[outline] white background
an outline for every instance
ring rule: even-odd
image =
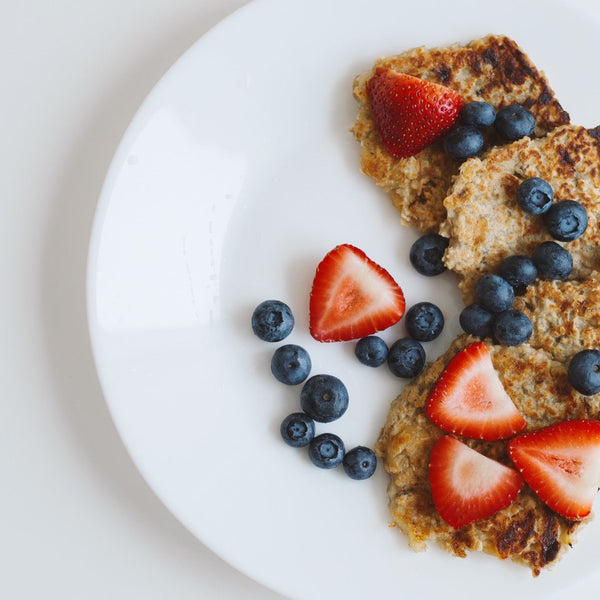
[[[0,599],[176,599],[201,598],[274,600],[280,597],[230,568],[182,527],[146,486],[124,449],[105,406],[91,357],[85,311],[85,272],[89,234],[102,181],[121,136],[142,100],[171,64],[204,32],[246,2],[237,0],[4,0],[0,9],[0,154],[0,228],[2,273],[0,367],[2,394],[0,402]],[[600,8],[591,0],[578,0],[567,5],[580,5],[600,20]]]

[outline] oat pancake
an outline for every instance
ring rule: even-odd
[[[588,129],[578,126],[567,125],[556,129],[543,138],[535,139],[524,138],[511,144],[491,149],[481,158],[473,158],[464,162],[444,203],[448,216],[440,227],[440,233],[451,240],[443,258],[447,267],[458,274],[460,287],[466,302],[472,301],[475,282],[483,273],[495,271],[502,259],[511,254],[531,255],[540,242],[552,239],[546,230],[542,216],[528,214],[521,209],[516,200],[517,187],[524,179],[535,176],[546,179],[554,189],[555,201],[570,199],[579,201],[587,209],[589,220],[587,231],[578,239],[563,245],[572,253],[574,266],[570,279],[585,279],[600,265],[600,128]]]
[[[554,128],[569,122],[569,117],[558,102],[543,73],[538,70],[515,42],[504,36],[489,35],[463,46],[457,44],[448,47],[428,49],[423,47],[412,49],[400,55],[378,59],[372,69],[356,77],[352,91],[360,105],[357,119],[351,130],[361,145],[361,169],[388,193],[401,214],[402,221],[424,232],[435,232],[445,217],[443,201],[454,176],[458,173],[459,164],[442,152],[439,142],[409,158],[397,160],[384,148],[375,127],[365,86],[377,67],[386,67],[455,89],[461,94],[465,101],[486,100],[497,109],[512,103],[518,103],[528,108],[536,118],[535,136],[542,136]],[[487,145],[499,142],[492,137],[487,140]]]
[[[511,505],[492,516],[456,530],[445,523],[436,510],[432,500],[428,478],[428,464],[431,448],[445,434],[431,422],[424,411],[424,404],[432,387],[451,358],[460,350],[476,339],[463,335],[456,339],[447,352],[407,385],[402,393],[393,403],[375,449],[390,477],[388,488],[389,506],[394,524],[407,534],[410,547],[417,551],[425,549],[427,541],[434,541],[450,553],[463,557],[470,551],[481,550],[505,559],[510,558],[531,568],[534,575],[538,575],[542,568],[555,562],[574,540],[575,531],[589,521],[591,516],[580,522],[570,521],[547,508],[527,485]],[[546,351],[533,349],[528,345],[506,347],[487,343],[493,363],[506,390],[526,419],[529,431],[567,419],[600,418],[600,395],[586,398],[575,391],[568,383],[565,364],[554,360]],[[505,441],[488,442],[459,438],[486,456],[508,463]]]
[[[527,289],[524,295],[516,297],[513,306],[528,315],[533,325],[533,334],[528,343],[533,347],[542,349],[551,354],[554,359],[567,364],[575,353],[585,349],[600,348],[600,273],[594,272],[585,281],[538,281]]]

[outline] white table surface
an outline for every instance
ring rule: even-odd
[[[167,69],[197,38],[247,1],[243,0],[5,0],[0,7],[0,92],[1,227],[2,311],[0,378],[3,390],[0,405],[0,516],[0,599],[195,599],[201,598],[274,600],[281,597],[234,570],[199,542],[167,511],[142,480],[117,435],[102,396],[90,351],[85,308],[85,275],[88,241],[98,195],[107,169],[120,138],[142,100]],[[579,5],[600,22],[600,8],[594,0],[576,0],[569,5]]]

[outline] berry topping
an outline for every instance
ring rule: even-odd
[[[578,352],[574,355],[571,360],[568,367],[568,379],[572,386],[579,392],[587,396],[593,395],[600,392],[600,351],[589,349]]]
[[[459,322],[463,330],[467,333],[480,337],[487,337],[491,335],[492,331],[492,326],[494,318],[493,314],[488,311],[476,302],[465,307],[461,312],[459,318]]]
[[[355,355],[361,363],[371,367],[377,367],[381,365],[386,361],[388,354],[388,349],[387,345],[383,339],[377,336],[368,336],[358,341],[355,347]]]
[[[508,346],[516,346],[524,343],[531,337],[533,330],[532,322],[527,315],[520,311],[515,309],[509,309],[496,315],[493,325],[493,334],[496,340],[501,344]]]
[[[477,155],[483,147],[484,143],[483,135],[478,128],[470,125],[461,125],[452,129],[443,139],[443,149],[449,156],[456,160],[463,160]]]
[[[487,346],[482,342],[475,342],[456,354],[447,365],[426,401],[425,409],[432,422],[445,431],[473,438],[488,440],[507,439],[526,426],[525,420],[504,389],[494,368]]]
[[[408,338],[403,338],[394,342],[389,350],[387,362],[390,370],[395,376],[403,378],[413,378],[421,372],[425,364],[426,356],[424,348],[418,341]]]
[[[489,311],[494,312],[500,312],[511,307],[514,300],[514,289],[506,280],[499,276],[494,274],[485,274],[476,282],[476,294],[480,304]]]
[[[376,469],[377,461],[375,454],[371,449],[363,446],[358,446],[345,453],[342,464],[345,472],[351,479],[358,480],[363,480],[372,476]]]
[[[370,98],[373,117],[379,134],[385,147],[396,158],[406,158],[414,155],[437,140],[453,126],[463,103],[461,96],[455,91],[449,88],[411,76],[379,67],[367,85],[367,92]]]
[[[337,435],[330,433],[324,433],[317,436],[310,442],[308,450],[309,457],[312,463],[319,468],[327,469],[331,469],[341,464],[344,457],[345,451],[344,443]]]
[[[453,528],[458,529],[478,520],[489,517],[512,503],[522,489],[523,479],[517,471],[479,453],[454,437],[444,436],[436,443],[431,452],[429,468],[429,477],[433,502],[442,518]]]
[[[254,310],[251,321],[253,331],[262,341],[275,342],[280,341],[289,335],[294,326],[294,318],[291,310],[287,304],[277,300],[267,300],[260,303]]]
[[[553,510],[569,519],[578,520],[584,518],[591,512],[592,504],[600,483],[600,421],[590,420],[573,420],[561,422],[533,432],[521,434],[509,442],[508,447],[509,456],[528,484],[543,502]]]
[[[317,268],[310,296],[310,332],[317,341],[328,342],[358,339],[387,328],[399,321],[404,314],[405,302],[402,290],[387,271],[367,257],[363,251],[349,244],[344,244],[336,247],[325,256]]]
[[[517,189],[517,201],[522,210],[530,214],[536,215],[544,213],[549,209],[552,204],[554,196],[554,191],[550,184],[542,178],[537,177],[534,177],[523,180]]]
[[[535,250],[533,256],[533,262],[537,269],[540,276],[549,280],[565,280],[570,274],[573,268],[573,260],[570,252],[557,243],[552,241],[548,241],[540,244]]]
[[[544,222],[548,231],[555,239],[566,242],[575,240],[585,232],[588,224],[588,216],[585,208],[579,202],[572,200],[563,200],[552,205],[544,215]]]
[[[484,128],[493,125],[496,117],[496,111],[493,106],[486,102],[482,101],[472,101],[464,105],[460,112],[460,121],[465,125],[469,125],[480,128]]]
[[[408,333],[413,339],[421,342],[425,342],[433,340],[439,336],[444,326],[444,318],[440,309],[434,304],[430,302],[421,302],[412,306],[407,312],[405,318],[405,326]]]
[[[409,258],[412,265],[418,273],[427,276],[434,276],[444,272],[446,268],[443,262],[443,256],[445,251],[449,244],[449,239],[437,234],[425,234],[415,241],[412,245],[409,254]]]
[[[315,423],[309,416],[301,412],[289,414],[282,422],[280,428],[280,434],[284,441],[289,445],[296,448],[308,445],[315,435]]]
[[[349,402],[349,397],[347,389],[340,379],[334,376],[325,374],[320,374],[313,376],[306,381],[302,388],[300,396],[301,407],[306,413],[316,421],[325,423],[333,421],[341,417],[347,409]]]
[[[538,273],[534,263],[529,257],[520,255],[512,255],[504,259],[500,265],[498,273],[501,277],[510,283],[516,293],[523,293],[528,285],[532,283],[536,280]]]
[[[311,368],[311,360],[307,351],[303,348],[297,345],[291,344],[286,344],[275,351],[271,360],[271,369],[272,373],[277,380],[288,385],[295,385],[304,381],[309,375]]]
[[[535,119],[532,113],[522,106],[517,104],[512,104],[500,109],[497,113],[495,121],[495,127],[499,134],[507,140],[516,140],[526,136],[531,136],[535,128]]]

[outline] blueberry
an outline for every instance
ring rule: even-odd
[[[486,102],[482,101],[473,101],[464,105],[460,112],[460,119],[463,124],[481,128],[489,127],[494,123],[496,116],[496,111],[493,106]]]
[[[600,392],[600,351],[588,349],[579,352],[574,355],[571,360],[568,367],[568,377],[569,381],[574,388],[582,394],[589,396]]]
[[[588,224],[588,217],[586,209],[579,202],[572,200],[564,200],[553,204],[544,216],[544,222],[548,231],[555,239],[566,242],[575,240],[585,232]]]
[[[342,462],[344,471],[351,479],[358,480],[362,480],[367,479],[372,476],[376,469],[377,463],[377,459],[372,449],[362,446],[358,446],[346,452]]]
[[[493,333],[496,340],[501,344],[508,346],[516,346],[524,343],[532,336],[532,324],[528,316],[518,310],[510,309],[497,314],[493,326]]]
[[[388,354],[388,366],[391,372],[398,377],[407,378],[412,378],[419,374],[422,370],[425,364],[426,355],[423,347],[418,341],[408,338],[401,338],[393,343]]]
[[[481,131],[475,127],[470,125],[460,125],[451,130],[443,139],[442,143],[444,151],[452,158],[458,160],[466,159],[477,155],[483,147],[484,141]]]
[[[444,326],[444,318],[442,312],[435,304],[428,302],[421,302],[414,305],[406,312],[405,319],[405,327],[410,336],[415,340],[422,342],[431,341],[439,336]]]
[[[308,451],[310,459],[316,467],[327,469],[332,469],[342,463],[345,452],[344,442],[337,435],[330,433],[324,433],[313,438],[309,445]]]
[[[573,268],[573,260],[571,254],[564,248],[557,243],[552,241],[548,241],[540,244],[535,250],[533,256],[533,261],[541,277],[551,280],[564,280],[569,276]]]
[[[289,414],[282,422],[280,428],[280,433],[285,443],[293,447],[303,447],[309,444],[314,437],[315,433],[315,423],[309,416],[302,412]]]
[[[538,177],[532,177],[522,181],[517,189],[517,201],[522,210],[530,214],[536,215],[544,213],[549,210],[554,198],[554,193],[553,189],[549,183],[543,179]]]
[[[341,417],[347,409],[349,402],[349,397],[347,389],[340,379],[332,375],[321,374],[313,376],[306,381],[301,390],[300,399],[302,409],[311,417],[316,421],[325,423],[333,421]]]
[[[476,282],[476,294],[480,304],[486,309],[492,312],[500,312],[511,307],[514,300],[514,292],[513,288],[508,281],[498,275],[492,274],[485,274]]]
[[[491,335],[492,331],[492,324],[494,319],[494,315],[477,303],[473,303],[462,310],[459,317],[459,321],[461,326],[466,333],[481,337],[487,337]]]
[[[378,367],[386,361],[388,353],[388,348],[384,340],[377,336],[373,335],[360,339],[355,346],[355,354],[359,361],[367,366]]]
[[[495,127],[499,134],[507,140],[516,140],[526,136],[531,136],[535,128],[535,118],[531,112],[519,104],[512,104],[500,109],[497,113],[495,121]]]
[[[311,368],[311,360],[307,351],[303,348],[294,344],[287,344],[278,348],[273,355],[271,362],[271,369],[272,373],[277,380],[288,385],[295,385],[304,381],[309,375]]]
[[[500,276],[510,283],[516,293],[520,293],[524,292],[527,286],[535,281],[538,273],[534,263],[529,257],[521,255],[512,255],[504,259],[500,265],[498,273]]]
[[[275,342],[280,341],[289,335],[293,328],[294,324],[294,318],[291,310],[287,304],[277,300],[266,300],[259,304],[254,310],[251,321],[253,331],[262,341]]]
[[[418,273],[427,276],[434,276],[439,274],[446,270],[443,260],[444,253],[449,243],[449,239],[437,234],[424,234],[412,244],[409,254],[409,258],[412,265]]]

